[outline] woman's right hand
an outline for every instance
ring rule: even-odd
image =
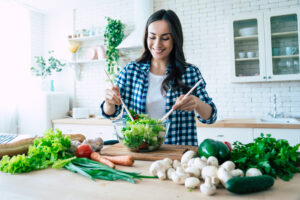
[[[109,105],[110,106],[121,105],[121,97],[120,93],[119,88],[118,86],[113,86],[112,88],[108,89],[105,90],[105,103]]]

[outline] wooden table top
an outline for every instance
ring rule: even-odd
[[[122,181],[113,181],[113,182],[101,180],[93,181],[78,174],[73,173],[63,169],[58,170],[50,168],[48,169],[15,175],[7,174],[0,172],[0,199],[7,200],[45,200],[50,199],[91,200],[96,199],[115,200],[152,200],[156,199],[173,200],[192,200],[211,199],[238,200],[242,199],[253,200],[300,200],[300,174],[296,174],[292,180],[288,182],[277,179],[273,187],[269,190],[257,193],[242,195],[233,194],[224,189],[218,189],[216,195],[209,197],[202,194],[198,188],[190,192],[182,185],[178,185],[170,181],[161,181],[157,179],[144,179],[134,184]],[[149,175],[148,171],[151,161],[136,161],[133,167],[125,167],[117,166],[117,169],[131,171],[140,172],[145,175]]]

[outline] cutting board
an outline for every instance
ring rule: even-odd
[[[125,147],[121,142],[117,144],[105,147],[101,150],[101,154],[104,155],[114,156],[125,155],[131,155],[136,160],[141,160],[152,161],[159,160],[163,159],[167,157],[172,159],[173,160],[181,160],[181,158],[182,154],[188,150],[192,150],[196,152],[198,148],[194,146],[173,145],[171,145],[163,144],[160,149],[157,150],[152,152],[132,152]]]

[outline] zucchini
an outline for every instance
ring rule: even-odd
[[[244,177],[236,177],[232,178],[226,182],[225,187],[228,191],[233,192],[231,193],[244,194],[251,193],[265,190],[269,188],[274,184],[274,178],[268,175],[260,175],[262,176]]]

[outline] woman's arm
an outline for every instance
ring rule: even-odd
[[[177,100],[174,106],[173,107],[174,110],[178,109],[179,110],[191,111],[195,110],[199,115],[202,119],[207,120],[211,117],[212,113],[212,107],[208,104],[204,102],[199,98],[193,95],[190,95],[183,99],[184,95],[181,95]]]
[[[191,67],[188,67],[186,73],[183,77],[183,81],[190,84],[190,87],[193,87],[199,80],[203,80],[190,95],[183,99],[184,95],[183,93],[178,99],[177,98],[175,105],[174,103],[173,109],[185,110],[186,111],[191,111],[195,110],[198,115],[197,116],[200,122],[210,124],[215,122],[217,117],[217,109],[211,98],[209,96],[205,88],[206,87],[206,83],[202,76],[200,71],[198,67],[193,66],[189,66]]]

